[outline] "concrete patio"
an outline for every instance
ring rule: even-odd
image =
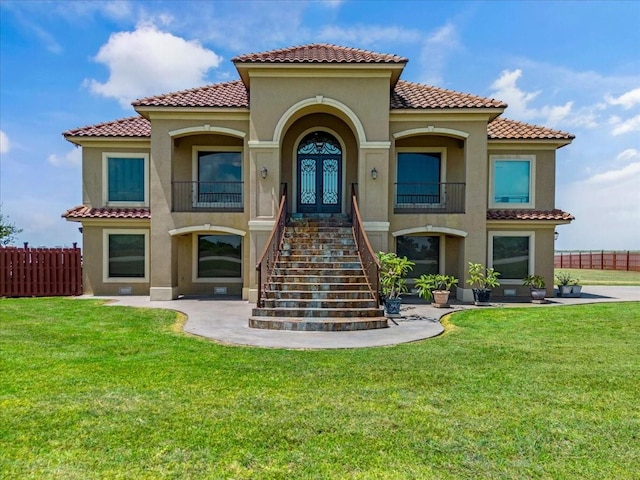
[[[531,303],[523,299],[518,300],[501,298],[493,299],[491,307],[476,307],[470,304],[453,303],[450,308],[439,309],[410,298],[404,300],[401,318],[396,319],[397,325],[390,321],[389,328],[373,330],[342,332],[300,332],[254,329],[247,326],[253,305],[243,300],[213,297],[182,298],[172,301],[152,301],[146,296],[86,297],[111,300],[110,305],[171,309],[185,314],[187,318],[184,330],[188,333],[208,338],[220,343],[268,348],[313,349],[357,348],[394,345],[422,340],[440,335],[444,330],[439,320],[446,314],[468,309],[516,307],[546,308],[566,305],[628,301],[640,301],[640,287],[584,286],[581,298],[548,298],[548,303],[541,305]]]

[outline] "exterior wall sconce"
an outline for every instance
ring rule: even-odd
[[[373,180],[376,180],[378,176],[378,172],[376,168],[374,167],[371,171],[371,176]]]
[[[557,240],[559,236],[559,232],[558,231],[554,231],[554,240]]]
[[[266,178],[268,173],[268,168],[267,170],[266,166],[263,166],[261,170],[260,171],[261,176],[264,180]]]

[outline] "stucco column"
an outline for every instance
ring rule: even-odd
[[[256,265],[273,228],[278,210],[280,197],[280,176],[279,148],[271,142],[250,141],[249,146],[249,203],[250,209],[249,232],[250,252],[248,278],[243,289],[243,297],[254,303],[257,302],[257,278]],[[263,168],[266,169],[266,177],[263,178]]]
[[[171,300],[177,298],[178,294],[177,253],[177,243],[168,233],[175,227],[171,213],[172,179],[172,140],[167,131],[157,131],[152,121],[150,169],[150,207],[151,211],[150,244],[150,300]]]
[[[358,176],[358,204],[365,230],[368,236],[374,251],[388,251],[389,215],[389,204],[388,200],[390,193],[390,142],[377,142],[373,145],[361,145],[359,151]],[[372,172],[375,168],[376,178],[372,177]]]
[[[487,145],[486,124],[480,123],[478,128],[466,139],[464,152],[466,185],[465,194],[465,229],[469,234],[464,240],[463,254],[460,259],[459,270],[465,274],[461,276],[457,293],[458,299],[465,301],[473,301],[473,295],[471,289],[467,283],[469,262],[487,264],[487,227],[486,215],[488,199],[488,164]]]

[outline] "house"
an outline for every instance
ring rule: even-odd
[[[133,101],[135,116],[66,131],[63,137],[82,148],[83,204],[62,214],[67,220],[82,223],[85,293],[107,295],[126,293],[149,295],[152,300],[170,300],[182,295],[235,294],[256,303],[257,297],[256,264],[275,224],[283,185],[287,184],[287,208],[292,213],[330,213],[351,215],[351,191],[355,184],[362,223],[374,251],[394,251],[416,262],[413,275],[442,272],[461,278],[457,296],[466,301],[473,298],[465,284],[467,262],[481,262],[500,270],[502,285],[494,294],[527,294],[522,278],[535,272],[552,284],[555,226],[568,223],[574,218],[555,207],[556,150],[571,143],[573,135],[504,118],[505,102],[401,80],[407,58],[328,44],[313,44],[238,56],[232,60],[240,76],[235,80]]]

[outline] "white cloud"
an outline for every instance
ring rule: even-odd
[[[570,226],[561,226],[558,248],[565,249],[640,249],[640,164],[639,151],[632,149],[628,149],[619,154],[617,158],[636,159],[623,167],[596,174],[582,181],[571,183],[565,188],[559,189],[558,196],[559,205],[577,218]]]
[[[460,48],[460,44],[458,32],[456,26],[450,22],[447,23],[430,34],[424,44],[421,53],[421,60],[424,70],[422,77],[422,81],[428,84],[435,85],[443,85],[443,71],[447,60],[452,53]]]
[[[77,167],[81,166],[82,162],[82,150],[79,148],[74,148],[63,155],[54,154],[48,155],[48,162],[52,165],[58,167]]]
[[[636,105],[636,104],[640,104],[640,87],[635,89],[631,90],[616,98],[615,97],[607,96],[605,98],[608,104],[617,106],[621,106],[625,109],[629,109]]]
[[[634,148],[629,148],[617,155],[616,160],[619,163],[624,163],[624,164],[635,161],[640,161],[640,151]]]
[[[8,137],[5,132],[4,132],[0,130],[0,153],[5,153],[9,152],[10,148],[10,142]]]
[[[612,135],[616,136],[631,132],[640,131],[640,115],[635,115],[637,116],[624,120],[619,117],[615,116],[610,117],[610,124],[613,125]]]
[[[161,32],[153,24],[141,24],[132,32],[120,32],[111,35],[107,43],[101,47],[95,59],[109,68],[109,78],[104,84],[94,80],[85,80],[85,84],[93,93],[117,99],[123,107],[128,108],[131,101],[141,97],[194,87],[205,83],[206,72],[220,64],[222,58],[196,41],[188,41],[169,33]]]
[[[491,86],[493,90],[490,96],[500,99],[508,104],[507,116],[511,118],[524,120],[527,121],[531,120],[538,121],[550,127],[554,127],[564,122],[573,123],[570,118],[573,113],[574,101],[569,101],[562,105],[545,105],[539,108],[536,108],[530,105],[543,91],[526,92],[517,85],[518,80],[522,77],[522,69],[517,69],[512,71],[504,70]],[[579,119],[582,125],[594,124],[593,116]]]

